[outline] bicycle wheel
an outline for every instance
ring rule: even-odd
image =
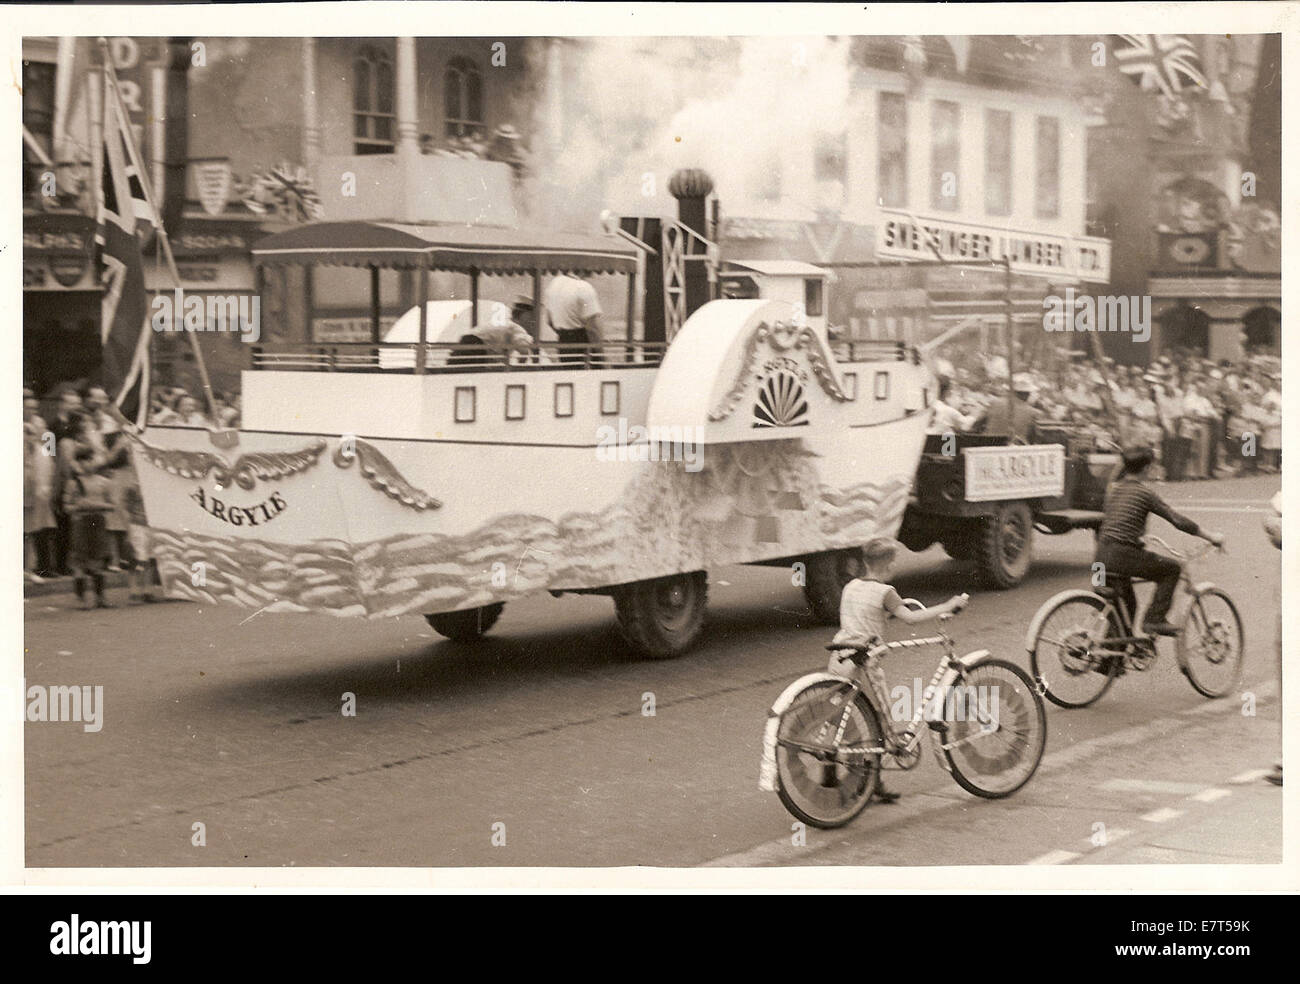
[[[1180,668],[1196,691],[1209,698],[1223,697],[1233,689],[1241,676],[1244,639],[1242,623],[1234,603],[1225,592],[1217,588],[1211,588],[1194,596],[1176,640],[1176,651]]]
[[[1033,776],[1044,754],[1046,739],[1046,716],[1044,704],[1030,675],[1010,661],[987,657],[964,671],[946,697],[944,711],[946,734],[941,746],[955,781],[970,793],[988,799],[1004,798],[1019,790]]]
[[[845,682],[823,681],[813,684],[797,695],[781,716],[777,734],[777,793],[788,811],[798,819],[819,828],[834,828],[848,823],[864,809],[878,785],[880,774],[880,754],[866,751],[883,747],[883,732],[879,716],[863,694]],[[842,723],[845,729],[837,746],[835,739]]]
[[[1107,603],[1096,596],[1077,596],[1062,601],[1043,619],[1029,653],[1033,677],[1040,685],[1042,694],[1055,704],[1065,708],[1085,707],[1095,702],[1108,690],[1122,666],[1122,657],[1098,651],[1104,640],[1116,630],[1106,615]]]

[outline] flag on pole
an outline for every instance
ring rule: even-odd
[[[147,325],[148,309],[144,280],[143,246],[145,238],[158,223],[145,186],[146,179],[111,65],[105,65],[104,151],[95,240],[104,269],[101,308],[101,339],[105,385],[119,408],[127,404],[137,383],[143,381],[147,373],[149,334]],[[143,420],[146,400],[137,397],[138,417]]]
[[[1136,77],[1144,91],[1158,90],[1168,98],[1182,91],[1182,78],[1201,88],[1207,88],[1207,82],[1200,69],[1200,61],[1195,47],[1187,37],[1182,35],[1151,35],[1123,34],[1118,36],[1127,46],[1115,51],[1115,57],[1121,72]]]

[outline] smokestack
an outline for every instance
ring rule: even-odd
[[[692,168],[677,170],[669,179],[668,190],[678,201],[678,220],[702,237],[709,238],[710,228],[708,217],[707,199],[714,187],[713,179],[705,170]],[[693,260],[685,264],[684,280],[686,317],[710,300],[710,285],[706,263]],[[690,251],[692,255],[702,252],[701,246]]]

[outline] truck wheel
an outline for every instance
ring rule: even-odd
[[[437,632],[448,639],[458,642],[469,642],[476,641],[496,623],[504,608],[504,603],[497,603],[486,606],[453,612],[425,615],[426,621]]]
[[[1032,561],[1033,515],[1028,505],[1022,502],[1008,502],[1001,505],[996,513],[984,521],[982,532],[977,544],[977,561],[980,572],[987,585],[998,590],[1013,587],[1023,579]]]
[[[841,595],[844,587],[865,569],[860,547],[816,553],[803,558],[806,567],[803,591],[816,620],[821,624],[838,625]]]
[[[617,616],[622,632],[630,644],[643,656],[655,659],[671,658],[680,655],[695,641],[702,627],[707,600],[707,574],[701,571],[636,582],[622,587],[613,592]]]

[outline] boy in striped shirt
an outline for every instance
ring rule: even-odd
[[[1104,518],[1098,531],[1096,561],[1101,563],[1106,576],[1117,575],[1123,579],[1119,587],[1130,614],[1136,611],[1136,600],[1129,577],[1137,577],[1152,580],[1157,585],[1154,597],[1144,616],[1142,630],[1151,635],[1177,635],[1178,629],[1166,621],[1182,568],[1177,561],[1145,549],[1142,542],[1148,516],[1154,514],[1164,519],[1181,531],[1207,540],[1220,547],[1224,541],[1222,534],[1204,531],[1194,522],[1171,509],[1144,481],[1155,454],[1149,447],[1127,448],[1123,453],[1123,472],[1107,489],[1104,505]]]

